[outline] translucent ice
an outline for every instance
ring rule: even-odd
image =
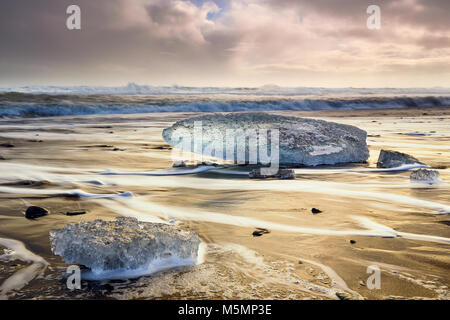
[[[352,162],[361,162],[368,159],[369,153],[366,142],[366,132],[357,127],[319,120],[291,117],[262,113],[233,113],[229,114],[216,114],[200,116],[179,121],[164,130],[162,136],[166,142],[183,150],[233,161],[240,160],[240,152],[245,151],[245,159],[250,161],[255,145],[255,141],[248,138],[256,136],[258,140],[258,145],[269,149],[267,153],[271,153],[273,131],[278,130],[279,163],[288,164],[314,166],[324,164],[330,164]],[[263,163],[259,153],[255,157],[258,163]],[[264,138],[262,144],[260,138]]]
[[[97,220],[89,222],[81,222],[77,224],[68,224],[63,229],[50,230],[50,239],[53,253],[61,256],[68,263],[77,263],[90,268],[94,277],[114,277],[119,274],[132,276],[145,274],[176,266],[196,264],[198,256],[200,241],[196,233],[192,231],[186,231],[172,225],[157,223],[142,222],[130,217],[119,217],[114,221]]]

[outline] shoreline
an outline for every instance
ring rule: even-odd
[[[380,149],[387,148],[411,154],[431,166],[444,168],[439,170],[444,183],[438,186],[412,187],[408,172],[344,172],[346,168],[335,168],[335,172],[318,168],[296,171],[296,179],[288,191],[289,181],[251,181],[244,177],[205,172],[196,175],[161,177],[135,176],[107,176],[98,173],[111,168],[120,171],[142,172],[171,167],[170,149],[160,148],[166,144],[161,136],[162,129],[181,119],[205,113],[175,113],[79,116],[0,120],[0,143],[11,143],[15,147],[0,147],[2,174],[0,184],[14,183],[0,194],[0,237],[22,241],[30,251],[47,260],[52,269],[45,271],[50,280],[34,279],[13,298],[58,296],[72,297],[59,281],[67,265],[49,249],[48,231],[77,221],[110,220],[127,211],[142,218],[173,219],[184,229],[196,231],[208,248],[204,263],[188,268],[168,270],[131,281],[127,286],[111,283],[118,293],[94,293],[104,298],[154,299],[158,298],[273,299],[330,299],[330,295],[319,295],[321,289],[333,294],[333,276],[352,290],[369,299],[410,298],[449,298],[450,279],[447,274],[450,263],[448,244],[423,241],[419,239],[364,237],[359,235],[307,234],[291,230],[364,230],[352,216],[365,218],[404,234],[414,234],[448,238],[447,215],[435,215],[433,209],[437,204],[449,205],[450,157],[449,143],[450,139],[450,107],[435,108],[322,111],[273,111],[269,113],[318,118],[356,126],[367,131],[370,157],[364,168],[374,167]],[[57,193],[75,189],[94,194],[113,194],[130,191],[138,202],[67,197]],[[374,291],[361,284],[367,280],[366,267],[371,264],[379,264],[382,270],[382,290]],[[264,221],[264,227],[279,226],[260,237],[252,237],[253,227],[236,225],[241,217],[248,221]],[[25,219],[22,213],[28,204],[46,207],[52,212],[47,216],[33,221]],[[0,260],[0,282],[23,265],[4,264]],[[65,216],[66,211],[87,211],[81,216]],[[212,222],[200,217],[214,214],[221,219]],[[83,291],[79,298],[92,298],[92,292]],[[408,135],[418,130],[425,132],[425,136]],[[314,216],[310,208],[318,208],[323,212]],[[236,293],[228,287],[241,288]]]

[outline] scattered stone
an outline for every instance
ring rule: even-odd
[[[161,145],[159,146],[154,147],[151,149],[160,150],[172,150],[172,147],[168,145]]]
[[[216,167],[220,165],[219,163],[210,161],[203,161],[199,162],[196,162],[196,166],[216,166]]]
[[[178,161],[174,161],[172,167],[185,167],[187,166],[187,162],[182,160]]]
[[[40,181],[30,180],[18,180],[20,181],[15,181],[1,184],[7,186],[26,186],[37,187],[51,184],[51,182],[44,180]]]
[[[200,240],[196,232],[183,230],[176,226],[158,223],[142,222],[130,217],[118,217],[113,221],[98,220],[87,222],[80,222],[76,224],[68,224],[63,229],[50,230],[50,239],[52,252],[62,257],[67,264],[75,263],[82,264],[98,274],[103,272],[148,269],[154,266],[163,266],[167,267],[193,264],[197,262]]]
[[[87,148],[110,148],[114,147],[113,145],[101,144],[99,145],[92,145],[82,146],[80,147]]]
[[[298,264],[302,264],[304,263],[300,260],[299,259]]]
[[[419,182],[423,182],[431,184],[435,183],[440,181],[440,175],[438,171],[437,170],[421,169],[417,169],[419,170],[412,171],[410,176],[410,180],[412,181]]]
[[[6,142],[4,143],[0,143],[0,147],[12,148],[16,146],[11,142]]]
[[[360,280],[362,281],[359,281],[359,283],[361,286],[365,286],[365,285],[364,281]]]
[[[351,300],[352,298],[353,297],[349,294],[344,292],[336,292],[336,296],[341,300]]]
[[[322,211],[316,208],[312,208],[311,211],[313,214],[317,214],[322,212]]]
[[[275,174],[271,174],[267,175],[268,174],[263,174],[262,171],[263,168],[259,168],[252,170],[249,174],[249,178],[252,179],[263,179],[272,178],[284,180],[289,179],[295,179],[295,171],[292,169],[278,169],[278,170]],[[264,169],[268,169],[270,168],[266,168]]]
[[[395,151],[385,150],[381,150],[379,156],[377,164],[378,169],[379,168],[392,168],[401,166],[407,164],[424,164],[417,159],[407,154]]]
[[[66,215],[69,216],[73,216],[82,215],[88,213],[85,211],[70,211],[66,212]]]
[[[28,207],[25,213],[25,217],[28,219],[33,219],[38,218],[43,216],[48,215],[49,211],[46,209],[41,207],[35,206],[31,206],[29,207]]]
[[[354,240],[350,240],[351,245],[352,244],[355,244],[357,242]]]
[[[178,161],[174,161],[172,167],[189,167],[208,166],[220,166],[220,164],[215,162],[209,161],[198,161],[180,160],[176,160]]]
[[[0,160],[6,160],[1,154],[0,156]]]
[[[262,228],[255,228],[258,229],[251,234],[255,237],[263,236],[261,235],[266,234],[270,233],[270,231],[266,229]]]
[[[267,139],[267,145],[271,147],[273,135],[271,131],[277,130],[279,134],[279,163],[289,165],[300,165],[315,166],[325,164],[330,164],[353,162],[363,162],[368,159],[369,153],[366,141],[366,132],[357,127],[319,120],[284,116],[256,112],[248,113],[209,114],[179,121],[163,131],[162,136],[167,143],[186,151],[195,152],[192,140],[196,132],[201,130],[201,137],[199,153],[209,156],[213,156],[232,161],[238,161],[238,150],[237,145],[249,137],[249,133],[253,132],[257,139],[261,133]],[[247,143],[239,146],[244,148],[245,159],[250,159],[251,147]],[[259,154],[255,156],[257,164],[263,164]],[[233,139],[227,139],[232,132]],[[234,152],[225,152],[228,150],[234,150]]]
[[[91,128],[106,129],[111,129],[114,127],[107,125],[109,126],[94,126]]]

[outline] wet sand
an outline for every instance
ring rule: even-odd
[[[450,239],[448,211],[450,204],[450,107],[437,108],[298,112],[278,111],[273,113],[320,119],[355,125],[367,131],[370,159],[366,164],[296,169],[296,181],[268,181],[250,180],[244,175],[236,175],[226,170],[181,176],[104,175],[105,170],[112,169],[118,172],[145,172],[172,167],[171,151],[161,137],[161,131],[175,121],[199,114],[183,113],[62,117],[0,120],[0,165],[0,238],[20,240],[32,252],[46,260],[49,264],[42,273],[35,272],[27,284],[19,289],[2,292],[5,299],[53,299],[60,298],[109,299],[208,299],[336,299],[346,297],[354,299],[449,299]],[[48,235],[49,230],[82,220],[111,219],[120,214],[135,216],[145,220],[174,220],[183,228],[195,230],[207,246],[205,261],[198,265],[173,269],[137,279],[116,281],[84,282],[82,291],[67,290],[63,276],[67,266],[61,258],[51,253]],[[410,154],[439,171],[443,182],[433,186],[410,183],[409,172],[385,172],[374,170],[380,149],[390,149]],[[29,266],[31,262],[0,260],[0,283]],[[28,205],[42,206],[50,210],[50,215],[34,220],[26,220],[22,213]],[[381,271],[381,289],[368,289],[367,266],[378,266]],[[74,189],[93,195],[132,192],[134,197],[110,197],[106,199],[72,196]],[[382,225],[399,236],[387,238],[378,226],[362,225],[360,218]],[[257,227],[266,228],[271,232],[260,237],[253,237],[252,233]],[[69,217],[64,212],[86,210],[88,214]],[[323,213],[313,214],[310,208],[319,208]]]

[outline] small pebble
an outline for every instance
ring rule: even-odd
[[[25,217],[28,219],[33,219],[47,215],[49,212],[47,209],[36,206],[32,206],[28,207],[25,213]]]
[[[65,213],[67,214],[65,215],[69,216],[73,216],[86,214],[86,211],[69,211]]]

